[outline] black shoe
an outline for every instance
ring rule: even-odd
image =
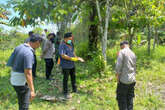
[[[77,93],[77,89],[73,89],[72,92],[73,93]]]
[[[50,78],[46,78],[46,80],[54,80],[56,79]]]
[[[66,99],[70,99],[72,97],[68,94],[64,94],[64,98]]]

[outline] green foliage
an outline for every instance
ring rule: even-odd
[[[141,34],[137,34],[137,44],[139,45],[141,42]]]
[[[90,54],[89,52],[88,43],[89,42],[82,42],[77,45],[74,46],[76,46],[76,50],[74,51],[76,51],[76,55],[81,57],[85,59],[88,59]]]
[[[43,31],[43,29],[39,27],[37,27],[33,29],[34,33],[36,33],[41,34]]]
[[[66,108],[70,109],[85,110],[118,110],[116,98],[116,81],[114,73],[114,68],[115,62],[117,55],[118,50],[119,52],[119,46],[116,46],[112,48],[108,48],[107,53],[108,61],[104,71],[105,74],[101,74],[102,76],[101,78],[97,73],[104,68],[102,60],[101,52],[93,53],[92,56],[93,59],[89,59],[84,63],[76,63],[76,67],[77,83],[79,94],[72,94],[72,99],[64,102],[59,100],[62,95],[62,79],[63,75],[60,73],[56,73],[56,69],[55,66],[53,72],[55,81],[50,82],[45,80],[45,65],[44,61],[39,58],[41,49],[36,50],[37,58],[38,62],[37,69],[37,73],[38,77],[34,80],[35,88],[37,95],[33,101],[30,105],[30,110],[44,110],[49,108],[49,110],[66,110]],[[137,70],[138,72],[137,77],[137,81],[135,89],[134,110],[164,110],[163,98],[164,96],[164,83],[165,79],[164,72],[165,59],[164,54],[165,56],[164,47],[162,46],[156,48],[155,52],[151,52],[151,56],[147,56],[146,47],[145,45],[137,48],[133,48],[137,56]],[[1,48],[3,46],[9,47],[6,49],[0,48],[0,85],[1,89],[0,94],[0,105],[1,103],[0,109],[5,110],[14,110],[18,108],[16,93],[15,92],[9,81],[10,75],[10,69],[5,66],[6,62],[14,47],[18,44],[22,43],[22,41],[26,38],[25,34],[23,38],[21,32],[15,37],[9,36],[9,41],[7,40],[0,44]],[[58,99],[54,102],[49,102],[41,100],[40,97],[44,95],[49,95],[54,96]],[[76,44],[76,53],[79,54],[79,50],[82,44]],[[101,70],[96,71],[97,67]],[[70,81],[69,83],[69,89],[71,86]],[[116,45],[119,45],[118,41]],[[106,68],[109,66],[108,70]]]
[[[3,34],[1,34],[0,37],[0,43],[2,43],[2,42],[10,40],[9,36],[7,36]]]
[[[99,75],[104,74],[104,71],[106,67],[106,61],[105,63],[104,58],[101,52],[102,51],[98,51],[91,53],[90,57],[91,55],[91,61],[89,63],[92,67],[92,73],[94,74],[98,73]]]

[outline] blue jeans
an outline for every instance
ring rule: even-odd
[[[134,89],[135,83],[129,84],[124,84],[120,82],[119,82],[117,86],[117,92],[116,90],[117,94],[117,97],[116,98],[118,102],[119,110],[133,110],[133,103],[134,93]]]
[[[24,86],[13,86],[17,94],[18,102],[19,106],[19,110],[28,110],[30,101],[30,90],[27,84]]]

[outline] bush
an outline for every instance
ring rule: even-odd
[[[74,46],[76,46],[76,50],[77,56],[79,56],[86,60],[88,64],[87,64],[91,74],[95,74],[98,73],[100,75],[106,74],[110,72],[111,68],[110,70],[111,66],[109,64],[108,66],[104,60],[104,58],[102,54],[101,50],[96,51],[92,52],[89,52],[88,46],[88,42],[83,42],[81,43],[80,43],[76,45]]]
[[[91,70],[91,74],[96,74],[97,73],[101,76],[106,74],[110,72],[111,68],[110,70],[110,66],[107,66],[107,64],[104,60],[104,58],[101,52],[102,51],[97,51],[92,53],[91,52],[91,56],[92,58],[89,62],[90,67],[92,67]]]
[[[84,42],[80,43],[76,45],[75,44],[76,48],[75,50],[77,54],[76,55],[80,57],[81,57],[86,60],[87,59],[88,59],[90,54],[89,51],[88,46],[88,42]]]

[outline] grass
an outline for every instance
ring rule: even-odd
[[[40,50],[37,51],[37,57],[38,61],[37,72],[38,77],[34,80],[35,88],[37,96],[30,105],[30,110],[90,110],[118,110],[116,99],[115,100],[116,95],[115,90],[116,92],[116,81],[114,73],[114,68],[116,59],[117,47],[112,49],[108,49],[107,53],[108,59],[108,65],[111,65],[109,72],[101,77],[99,77],[98,73],[91,73],[92,66],[88,62],[84,63],[76,63],[77,77],[77,82],[79,93],[77,94],[72,94],[72,99],[68,101],[57,100],[52,102],[44,101],[40,99],[40,96],[46,95],[55,96],[59,99],[62,95],[62,75],[58,70],[57,72],[55,66],[53,72],[55,80],[54,82],[46,81],[45,78],[45,72],[44,61],[40,59],[39,54],[40,56]],[[152,53],[149,58],[146,52],[146,46],[141,46],[143,47],[133,48],[137,56],[137,66],[138,72],[137,77],[137,81],[135,89],[134,110],[164,110],[165,106],[165,96],[164,98],[165,90],[165,74],[164,76],[165,71],[164,67],[165,63],[164,51],[165,47],[160,46]],[[10,75],[10,69],[5,66],[6,62],[14,47],[22,42],[26,38],[20,37],[22,38],[17,37],[11,39],[8,41],[0,42],[0,102],[0,110],[16,110],[18,109],[16,93],[15,92],[9,81]],[[71,85],[69,82],[69,87],[71,90]]]

